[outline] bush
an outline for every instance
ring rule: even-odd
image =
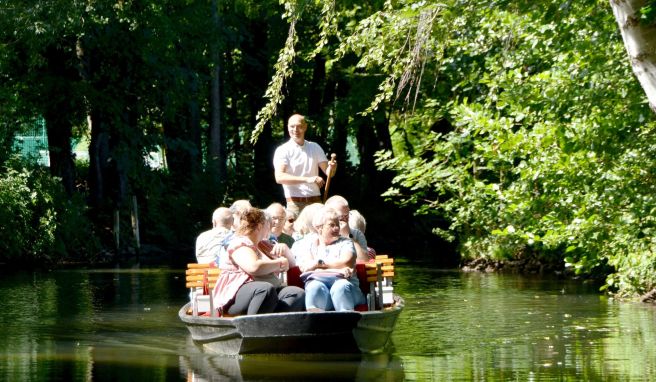
[[[34,264],[43,262],[52,263],[70,260],[87,260],[99,250],[91,227],[86,216],[86,208],[80,194],[69,199],[66,195],[59,179],[53,177],[44,169],[13,158],[8,163],[0,179],[0,220],[11,223],[0,226],[0,261]]]

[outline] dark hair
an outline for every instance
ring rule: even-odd
[[[241,235],[248,235],[253,232],[262,224],[266,223],[266,215],[264,211],[257,208],[251,207],[244,210],[241,215],[239,227],[238,226],[236,232]]]

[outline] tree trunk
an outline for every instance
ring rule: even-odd
[[[212,8],[212,18],[215,29],[217,35],[212,44],[212,60],[214,64],[211,79],[211,93],[210,98],[211,106],[210,131],[209,160],[210,171],[216,174],[215,179],[219,182],[224,182],[226,173],[226,166],[225,143],[223,137],[221,122],[221,94],[220,90],[221,72],[220,53],[218,41],[218,35],[220,32],[220,20],[218,12],[218,0],[212,0],[211,4]]]
[[[268,68],[270,34],[273,27],[270,22],[259,20],[252,20],[248,27],[252,32],[252,40],[243,45],[245,54],[252,59],[245,67],[246,71],[245,77],[249,79],[248,89],[249,115],[250,126],[255,126],[257,111],[265,104],[262,96],[265,92],[270,78]],[[273,135],[270,122],[262,132],[253,148],[253,188],[255,192],[255,203],[266,205],[273,201],[281,202],[283,198],[282,188],[275,183],[273,163],[273,155],[277,145],[273,141]],[[244,164],[238,168],[245,168]]]
[[[192,141],[191,164],[191,168],[192,174],[197,174],[201,171],[202,162],[201,123],[200,107],[198,100],[198,79],[195,73],[189,68],[189,80],[190,98],[187,103],[187,111],[189,115],[187,122],[187,126]]]
[[[200,123],[198,105],[195,99],[185,101],[180,107],[173,103],[166,103],[165,107],[176,112],[169,113],[164,119],[162,123],[166,144],[166,160],[167,166],[172,177],[179,180],[184,185],[190,184],[194,176],[199,172],[201,163],[200,156],[201,145],[200,140]]]
[[[312,77],[309,90],[308,105],[308,115],[313,116],[319,116],[324,108],[323,99],[322,95],[324,94],[324,87],[326,80],[325,59],[319,54],[315,55]],[[325,129],[326,125],[321,127]]]
[[[634,72],[647,96],[652,110],[656,112],[656,27],[653,22],[645,23],[640,23],[640,9],[645,6],[650,4],[652,1],[644,0],[610,0],[614,15],[618,23],[623,40]]]
[[[50,171],[52,175],[61,178],[64,189],[69,197],[74,193],[75,167],[71,145],[73,120],[80,114],[75,109],[81,105],[76,104],[79,99],[74,90],[74,83],[80,79],[79,72],[68,62],[75,58],[58,44],[53,44],[44,51],[47,62],[47,68],[42,77],[45,84],[44,105],[43,116],[46,122],[50,163]],[[71,39],[64,39],[62,45],[71,43]]]
[[[103,119],[102,113],[92,110],[90,118],[90,124],[91,138],[89,148],[89,181],[91,201],[91,205],[96,208],[101,206],[105,197],[105,168],[109,158],[109,133],[107,132],[106,123]]]
[[[65,190],[68,196],[72,196],[75,189],[74,183],[75,177],[75,166],[72,153],[71,141],[72,135],[72,125],[64,118],[60,117],[67,114],[61,110],[55,111],[51,110],[45,113],[44,117],[46,122],[46,126],[48,141],[48,145],[50,160],[50,169],[51,175],[61,178]]]

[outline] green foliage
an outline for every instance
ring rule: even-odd
[[[419,214],[430,214],[447,219],[448,227],[435,227],[435,233],[449,240],[457,240],[463,257],[485,256],[506,259],[534,256],[548,262],[562,262],[579,274],[608,275],[607,287],[625,294],[640,294],[656,286],[656,263],[653,258],[654,169],[654,117],[646,105],[644,94],[633,77],[616,25],[607,4],[598,1],[568,2],[467,2],[451,1],[439,6],[404,2],[361,21],[353,34],[340,49],[359,53],[361,67],[386,73],[372,107],[382,100],[402,99],[415,113],[394,113],[395,152],[381,152],[377,157],[378,167],[397,173],[385,196],[399,204],[415,207]],[[437,19],[426,25],[426,14]],[[430,39],[422,30],[431,27]],[[410,80],[403,78],[410,70]]]
[[[269,99],[267,103],[258,113],[256,117],[257,123],[251,135],[250,142],[254,144],[258,138],[267,123],[269,123],[276,113],[278,105],[284,100],[283,87],[285,82],[292,74],[291,66],[296,55],[295,46],[298,39],[296,32],[296,25],[303,8],[292,2],[286,4],[287,8],[285,16],[291,19],[287,38],[284,45],[279,54],[276,64],[274,65],[275,73],[266,90],[264,98]]]
[[[107,155],[102,163],[121,163],[125,182],[101,194],[106,204],[112,191],[138,194],[146,243],[184,244],[206,227],[212,208],[229,203],[225,195],[258,197],[265,192],[252,181],[253,174],[269,171],[247,143],[251,126],[253,142],[280,111],[308,109],[317,137],[339,146],[355,136],[362,153],[391,145],[383,132],[389,120],[394,149],[377,154],[378,168],[397,174],[385,196],[437,222],[449,222],[434,228],[435,233],[458,244],[463,257],[484,256],[509,259],[530,256],[565,264],[578,273],[608,275],[607,287],[625,294],[638,294],[655,287],[654,230],[655,119],[633,74],[607,1],[416,1],[410,0],[346,1],[272,0],[268,2],[152,2],[86,3],[52,0],[33,3],[12,0],[0,9],[0,140],[0,164],[7,160],[12,138],[22,119],[66,107],[66,120],[73,126],[83,125],[88,110],[98,112],[106,143],[94,147]],[[107,215],[114,206],[94,215],[95,229],[88,223],[83,194],[64,197],[57,183],[40,169],[12,164],[0,178],[0,218],[16,224],[0,227],[1,250],[5,260],[46,261],[95,253],[96,243],[109,233]],[[220,61],[223,99],[221,119],[228,161],[228,180],[220,184],[202,171],[199,152],[207,141],[211,69]],[[142,157],[157,145],[168,145],[167,152],[196,159],[179,158],[178,175],[146,169]],[[642,22],[653,22],[653,1],[641,9]],[[219,4],[220,23],[211,21],[209,3]],[[356,169],[341,167],[356,178],[369,179]],[[217,46],[222,51],[219,61],[211,54]],[[269,67],[275,71],[265,91]]]
[[[646,5],[640,8],[640,21],[645,23],[648,24],[653,24],[656,19],[656,1],[648,1]]]
[[[86,208],[82,199],[76,198],[69,200],[66,196],[58,179],[52,177],[41,168],[32,166],[20,161],[12,160],[0,177],[0,218],[5,223],[0,226],[0,261],[31,264],[86,260],[95,254],[98,248],[86,216]]]

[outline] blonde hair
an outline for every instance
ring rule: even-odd
[[[351,210],[349,213],[349,226],[357,229],[363,233],[364,234],[366,230],[366,220],[362,214],[357,210]]]
[[[318,210],[314,215],[312,220],[312,224],[314,228],[318,230],[318,228],[329,221],[339,221],[339,215],[336,210],[330,207],[324,206]]]
[[[307,235],[308,233],[317,232],[312,224],[313,216],[319,209],[323,207],[323,204],[319,203],[314,203],[305,207],[300,213],[296,219],[293,226],[294,227],[294,231],[298,233],[303,236]]]

